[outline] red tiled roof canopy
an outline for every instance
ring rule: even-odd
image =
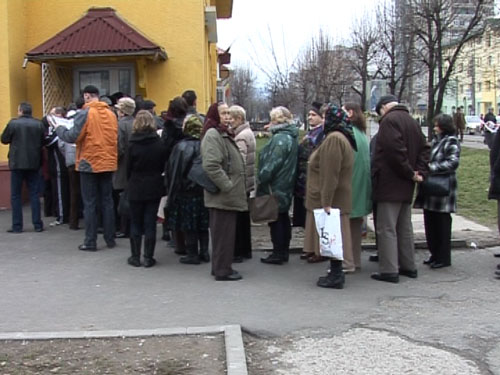
[[[45,42],[26,53],[26,59],[30,61],[41,61],[65,58],[92,57],[127,56],[133,55],[142,56],[151,56],[155,59],[166,59],[167,55],[163,48],[157,45],[142,35],[118,16],[113,8],[90,8],[86,15]]]

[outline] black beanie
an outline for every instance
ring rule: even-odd
[[[393,95],[385,95],[380,98],[376,106],[376,113],[380,115],[381,106],[392,102],[398,102],[398,99]]]
[[[323,104],[319,102],[316,101],[312,103],[310,108],[309,110],[314,112],[320,116],[322,116],[321,113],[321,108]]]

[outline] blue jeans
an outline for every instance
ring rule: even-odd
[[[156,239],[157,213],[160,200],[158,199],[154,200],[142,201],[129,201],[130,207],[130,217],[131,221],[130,236],[140,238],[143,234],[146,239]]]
[[[112,172],[92,173],[84,172],[80,172],[81,195],[84,206],[85,236],[84,245],[89,246],[96,246],[97,238],[97,232],[98,214],[97,209],[98,201],[101,210],[103,227],[104,232],[103,236],[106,243],[110,244],[114,242],[114,235],[115,231],[114,224],[114,217],[112,193]]]
[[[29,191],[29,192],[32,215],[32,222],[36,230],[40,230],[43,229],[43,223],[41,219],[39,192],[39,170],[11,170],[11,195],[12,217],[12,231],[19,232],[23,230],[22,196],[22,185],[25,180]]]

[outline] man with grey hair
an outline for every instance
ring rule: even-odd
[[[399,282],[399,275],[414,278],[418,277],[414,257],[414,250],[413,229],[411,219],[411,206],[415,184],[423,181],[423,176],[427,169],[427,163],[429,156],[429,148],[418,124],[410,115],[408,109],[403,105],[399,104],[397,98],[392,95],[382,96],[376,106],[377,113],[381,116],[372,169],[373,199],[377,206],[376,226],[379,257],[379,273],[374,273],[371,277],[376,280],[395,283]]]
[[[120,215],[117,211],[120,193],[124,191],[127,185],[127,174],[126,170],[129,139],[132,132],[134,119],[133,115],[135,111],[136,105],[135,101],[131,98],[127,97],[121,97],[115,106],[117,111],[118,119],[118,167],[113,176],[113,198],[115,206],[116,223],[119,230],[115,235],[116,238],[123,238],[128,237],[129,227],[129,218],[125,215]]]

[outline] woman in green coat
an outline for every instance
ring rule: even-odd
[[[372,198],[370,160],[370,153],[368,139],[366,135],[366,120],[359,104],[355,103],[345,103],[344,108],[352,125],[357,148],[357,150],[354,154],[354,161],[352,181],[352,210],[350,214],[351,249],[345,248],[343,266],[344,272],[353,272],[357,269],[361,269],[361,254],[362,226],[364,217],[370,213],[372,209]]]
[[[298,128],[292,123],[293,117],[289,110],[284,107],[277,107],[272,109],[270,113],[271,125],[269,129],[273,136],[261,151],[259,157],[258,183],[257,196],[272,193],[278,198],[279,213],[278,220],[269,224],[273,250],[272,254],[265,258],[260,258],[263,263],[280,265],[288,261],[291,236],[290,218],[288,213],[292,200],[295,183],[298,148]]]

